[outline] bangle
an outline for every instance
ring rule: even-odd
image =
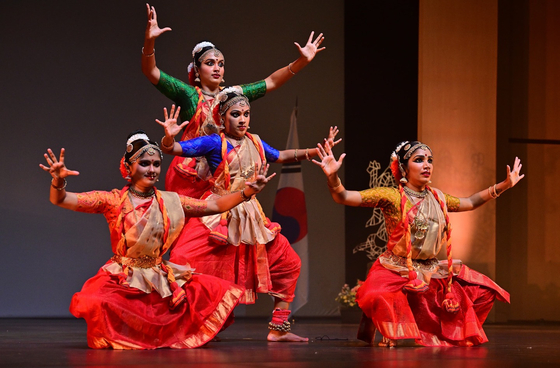
[[[166,137],[165,135],[161,140],[161,144],[162,148],[166,149],[167,150],[172,150],[175,142],[175,140],[172,141],[174,142],[170,145],[166,145],[164,144],[164,140]]]
[[[295,149],[294,154],[294,158],[296,162],[299,161],[298,154],[298,149]]]
[[[336,189],[342,185],[340,178],[338,178],[338,182],[335,186],[331,186],[328,181],[327,179],[327,183],[328,187],[332,190],[335,190]]]
[[[51,180],[51,186],[55,189],[59,191],[60,191],[66,188],[67,184],[67,181],[64,177],[63,179],[64,183],[61,187],[57,187],[53,185],[54,177]]]
[[[491,198],[494,199],[498,198],[499,196],[496,189],[496,184],[493,185],[488,188],[488,192]]]
[[[288,67],[288,71],[293,75],[297,74],[291,69],[292,63],[289,63],[287,69]]]
[[[309,154],[309,148],[307,148],[305,154],[306,159],[309,161],[311,161]]]
[[[154,56],[155,52],[155,48],[153,48],[153,50],[151,54],[145,54],[144,51],[144,47],[142,47],[142,55],[147,56],[145,57],[150,57]]]
[[[240,191],[240,194],[242,198],[244,201],[248,201],[251,200],[251,196],[247,196],[244,192],[244,189]]]
[[[497,188],[497,184],[494,184],[493,189],[493,190],[495,197],[493,198],[497,198],[501,195],[499,193],[498,195]]]

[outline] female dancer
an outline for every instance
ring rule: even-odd
[[[148,20],[145,35],[144,46],[142,50],[142,70],[151,83],[181,108],[180,119],[184,122],[189,122],[180,140],[185,140],[217,132],[210,127],[203,127],[210,104],[221,88],[225,71],[223,54],[210,42],[201,42],[195,46],[192,53],[193,61],[189,66],[189,84],[185,83],[166,74],[156,66],[155,53],[155,39],[172,28],[167,27],[159,29],[155,7],[146,4]],[[208,181],[212,175],[205,161],[200,158],[175,157],[167,172],[165,185],[167,190],[198,198],[212,186]],[[280,87],[313,60],[316,54],[326,48],[319,48],[324,39],[322,33],[313,41],[314,32],[312,31],[306,44],[303,48],[296,42],[295,44],[300,54],[298,59],[273,73],[265,79],[254,83],[237,86],[239,93],[244,93],[251,102]]]
[[[448,213],[472,210],[497,197],[524,177],[520,172],[522,166],[519,159],[515,159],[513,170],[507,165],[507,176],[504,181],[465,198],[459,198],[448,195],[428,185],[434,169],[432,150],[426,145],[417,141],[407,141],[398,145],[392,156],[391,171],[399,184],[398,188],[382,187],[359,191],[346,190],[337,174],[345,155],[336,160],[329,146],[319,148],[320,162],[314,161],[324,171],[331,194],[335,202],[349,206],[380,207],[384,214],[387,230],[390,235],[386,252],[381,255],[371,269],[365,282],[358,291],[357,300],[365,315],[358,337],[372,344],[375,330],[379,330],[383,338],[379,346],[395,346],[397,340],[414,339],[417,344],[428,346],[472,346],[488,341],[482,326],[496,299],[509,303],[509,294],[489,278],[452,259],[451,252],[452,239]],[[436,257],[443,245],[447,247],[447,261],[438,261]]]
[[[301,261],[284,236],[279,233],[280,225],[271,222],[264,214],[257,198],[247,196],[245,202],[221,215],[190,219],[171,253],[171,259],[179,263],[187,259],[200,271],[228,280],[245,287],[246,292],[239,303],[250,304],[255,303],[256,293],[267,293],[276,299],[268,337],[268,341],[308,341],[290,332],[289,305],[293,298],[297,280],[300,271]],[[190,157],[203,156],[207,161],[213,174],[211,181],[214,186],[202,197],[208,199],[243,190],[247,181],[269,162],[285,163],[308,159],[317,155],[317,149],[294,149],[279,151],[269,146],[256,135],[249,134],[250,108],[248,98],[230,87],[217,94],[215,105],[216,117],[222,120],[219,126],[224,126],[224,132],[175,143],[174,138],[185,124],[177,125],[178,109],[173,106],[169,116],[164,108],[165,122],[157,121],[165,130],[162,146],[165,153]],[[341,140],[334,142],[338,129],[332,127],[326,145],[335,145]],[[209,124],[213,124],[214,114],[208,114]]]
[[[75,211],[104,214],[109,225],[114,256],[73,296],[70,309],[74,316],[85,319],[88,325],[87,338],[89,347],[123,349],[188,348],[199,347],[212,339],[220,330],[243,294],[243,288],[215,277],[195,273],[188,263],[175,264],[161,259],[163,255],[178,236],[183,226],[185,216],[201,216],[218,213],[229,209],[242,202],[245,198],[259,192],[273,175],[267,178],[262,175],[255,176],[255,181],[249,182],[242,192],[204,201],[181,196],[173,192],[160,191],[155,188],[161,169],[162,152],[156,143],[150,140],[144,132],[138,131],[130,134],[126,143],[126,151],[121,162],[121,174],[131,183],[122,189],[115,189],[110,192],[98,191],[83,193],[72,193],[65,190],[67,177],[80,174],[65,167],[65,150],[62,148],[58,159],[50,148],[44,156],[48,164],[39,166],[51,174],[50,200],[53,204]]]

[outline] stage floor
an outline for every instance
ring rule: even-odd
[[[227,330],[219,334],[221,342],[212,342],[201,348],[185,350],[163,349],[147,351],[121,351],[88,349],[86,342],[86,326],[84,320],[70,319],[0,319],[0,367],[159,367],[172,368],[181,366],[215,368],[220,367],[288,367],[292,368],[323,367],[443,367],[447,368],[476,367],[560,367],[560,325],[527,325],[486,325],[485,330],[490,341],[482,346],[470,348],[451,348],[405,347],[389,348],[371,347],[356,339],[357,324],[343,324],[337,319],[303,319],[295,322],[293,332],[311,338],[309,343],[267,343],[266,338],[268,320],[263,319],[239,319]]]

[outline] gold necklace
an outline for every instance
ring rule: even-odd
[[[403,186],[403,190],[409,195],[413,197],[419,198],[423,198],[427,196],[428,192],[427,188],[426,190],[425,188],[422,192],[418,192],[413,190],[406,186]]]

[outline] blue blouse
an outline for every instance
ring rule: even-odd
[[[182,148],[182,157],[199,157],[204,156],[208,163],[213,174],[222,161],[221,150],[221,137],[217,134],[213,134],[208,136],[202,136],[188,140],[178,142]],[[263,145],[266,159],[269,162],[276,162],[279,157],[279,151],[261,140]],[[227,144],[227,154],[234,148],[229,141]]]

